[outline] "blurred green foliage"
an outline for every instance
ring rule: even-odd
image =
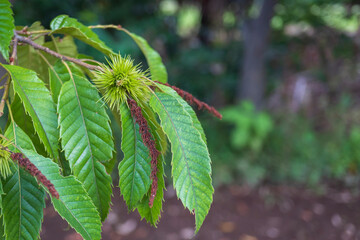
[[[264,182],[281,183],[285,182],[315,186],[325,180],[339,180],[356,187],[359,180],[360,162],[360,151],[359,147],[360,137],[360,129],[359,125],[346,126],[346,120],[351,116],[335,117],[331,115],[338,113],[339,109],[328,113],[329,127],[326,131],[319,131],[314,128],[313,122],[301,115],[293,115],[281,116],[271,115],[261,112],[254,112],[253,107],[250,103],[246,102],[239,106],[228,108],[223,111],[225,121],[233,123],[227,126],[224,124],[216,129],[209,137],[210,149],[215,149],[213,153],[214,163],[214,177],[218,185],[236,182],[246,183],[252,187]],[[353,117],[358,115],[360,111],[355,111]],[[341,111],[349,112],[348,107]]]
[[[228,107],[222,111],[223,119],[225,122],[229,122],[235,125],[234,129],[231,133],[231,145],[235,148],[241,150],[247,148],[254,152],[260,152],[264,141],[273,127],[272,120],[269,115],[263,112],[258,112],[252,104],[251,102],[244,101],[241,105],[233,107]]]

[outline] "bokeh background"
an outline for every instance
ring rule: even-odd
[[[199,112],[199,118],[203,122],[213,163],[213,178],[216,189],[213,205],[203,227],[194,239],[248,240],[269,239],[360,239],[360,199],[359,195],[360,153],[360,1],[356,0],[176,0],[121,0],[65,0],[57,1],[35,0],[15,1],[13,7],[17,25],[29,25],[38,20],[47,28],[51,19],[60,14],[67,14],[88,25],[105,24],[118,24],[144,37],[161,55],[168,71],[170,83],[192,93],[197,97],[218,108],[225,117],[220,121],[203,112]],[[113,197],[114,206],[103,228],[103,239],[188,239],[192,237],[194,220],[192,215],[183,209],[168,181],[163,217],[158,229],[151,228],[139,218],[138,213],[128,213],[117,190]],[[146,68],[144,57],[128,36],[114,30],[96,30],[102,40],[121,54],[131,55]],[[80,239],[50,208],[46,208],[42,234],[42,239]],[[94,56],[98,60],[104,60],[104,56],[79,42],[79,52]],[[114,126],[120,161],[121,157],[119,129]],[[167,163],[167,175],[169,181],[170,167]]]

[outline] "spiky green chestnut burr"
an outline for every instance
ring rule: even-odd
[[[95,72],[95,79],[93,80],[95,84],[102,93],[105,101],[111,108],[118,107],[123,103],[126,103],[129,98],[135,99],[137,101],[147,102],[150,97],[150,91],[149,86],[153,84],[147,77],[147,71],[142,71],[139,64],[134,66],[134,61],[129,56],[123,57],[119,54],[110,57],[110,61],[107,59],[108,65],[101,65],[102,69]]]

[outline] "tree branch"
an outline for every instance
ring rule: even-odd
[[[35,49],[43,51],[53,56],[62,60],[69,61],[91,70],[98,70],[102,69],[98,66],[96,66],[89,64],[85,63],[78,59],[63,55],[56,52],[48,48],[43,46],[36,43],[30,39],[19,35],[15,32],[14,38],[14,42],[16,40],[20,42],[25,43],[31,46]]]

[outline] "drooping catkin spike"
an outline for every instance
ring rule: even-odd
[[[143,142],[145,145],[149,150],[151,158],[151,169],[152,169],[150,177],[152,181],[151,187],[151,191],[149,200],[149,204],[150,208],[154,205],[153,204],[156,194],[158,186],[157,170],[157,160],[160,154],[159,150],[156,147],[156,145],[153,137],[149,130],[149,127],[147,121],[143,115],[141,109],[137,104],[135,100],[131,99],[128,99],[127,101],[130,108],[131,114],[133,118],[139,126],[139,131],[142,138]]]
[[[187,102],[191,105],[196,105],[198,108],[198,110],[205,109],[216,117],[220,119],[222,119],[222,116],[214,107],[210,106],[204,102],[201,101],[196,98],[191,94],[175,86],[173,86],[167,83],[163,83],[159,82],[156,81],[156,82],[167,86],[171,88],[177,92],[179,96],[180,96]]]
[[[52,183],[48,180],[34,164],[30,162],[31,161],[27,158],[21,153],[17,153],[11,152],[10,158],[17,162],[20,166],[25,168],[31,175],[37,178],[37,180],[41,182],[49,191],[51,195],[57,199],[59,198],[59,194]]]

